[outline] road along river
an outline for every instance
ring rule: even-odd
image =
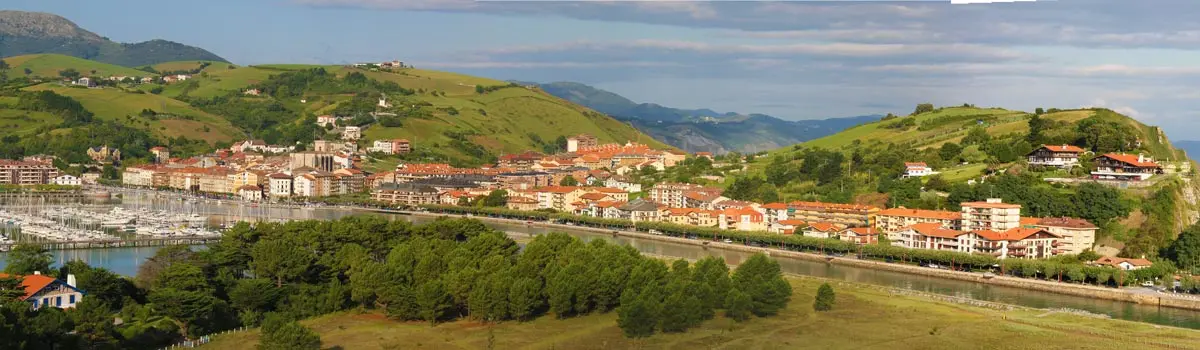
[[[1187,328],[1200,329],[1200,312],[1188,310],[1085,297],[914,274],[777,256],[784,272],[981,300],[1038,308],[1068,308],[1109,315],[1114,318]],[[380,215],[396,220],[407,220],[418,224],[432,220],[433,216],[373,212],[360,209],[333,207],[296,207],[259,205],[228,201],[202,200],[181,200],[176,196],[126,191],[120,205],[129,208],[142,208],[208,215],[212,224],[225,224],[241,221],[331,220],[351,215]],[[697,259],[709,256],[723,257],[729,264],[738,264],[753,253],[740,249],[725,249],[608,233],[569,227],[547,227],[543,225],[499,220],[484,220],[488,225],[516,236],[530,237],[554,231],[564,232],[584,240],[604,239],[621,244],[627,244],[644,253],[658,256]],[[127,275],[135,275],[138,264],[156,251],[158,247],[140,247],[58,251],[54,254],[59,263],[77,259]]]

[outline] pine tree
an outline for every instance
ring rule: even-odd
[[[657,293],[652,290],[646,290],[640,293],[635,294],[627,290],[623,296],[621,305],[618,309],[618,325],[622,330],[626,337],[633,338],[637,338],[648,337],[654,334],[655,329],[659,322],[660,303],[657,299]]]
[[[749,295],[736,288],[730,290],[725,301],[726,309],[725,313],[726,317],[730,318],[738,322],[744,321],[750,318],[751,315],[752,301]]]
[[[752,312],[757,316],[762,317],[777,314],[779,310],[784,308],[790,299],[791,288],[787,281],[783,279],[781,270],[777,262],[760,253],[753,256],[737,267],[732,277],[733,283],[749,295],[752,301]]]
[[[827,283],[823,283],[819,288],[813,306],[815,311],[828,311],[832,309],[835,303],[835,294],[832,287]]]
[[[258,349],[263,350],[285,350],[308,349],[320,349],[321,341],[318,334],[294,321],[285,321],[277,317],[268,317],[268,320],[264,321],[262,329],[262,335]]]

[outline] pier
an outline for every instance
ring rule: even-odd
[[[174,245],[205,245],[220,242],[221,236],[211,236],[209,237],[200,237],[138,238],[103,240],[75,241],[63,242],[24,242],[30,244],[37,244],[49,250],[59,250],[82,249],[135,247],[167,246]],[[11,251],[12,247],[20,243],[4,243],[0,245],[0,251]]]

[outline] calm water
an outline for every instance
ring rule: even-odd
[[[1039,308],[1070,308],[1105,314],[1116,318],[1182,327],[1200,329],[1200,312],[1080,297],[984,284],[844,266],[840,266],[802,260],[778,259],[784,272],[857,282]],[[210,216],[213,224],[230,223],[242,220],[273,220],[306,219],[329,220],[351,215],[362,215],[363,211],[335,208],[270,208],[227,202],[194,202],[157,196],[127,194],[121,205],[130,208],[144,207],[181,212],[193,212]],[[694,246],[578,231],[566,232],[583,240],[603,239],[632,246],[642,252],[663,256],[697,259],[709,256],[718,256],[733,264],[739,264],[749,253],[710,249]],[[147,257],[152,256],[158,248],[145,247],[54,252],[56,261],[62,262],[79,259],[96,266],[101,266],[125,275],[134,275],[138,264]],[[492,227],[509,232],[519,237],[549,233],[551,229],[518,225],[490,223]],[[417,223],[426,222],[432,219],[398,214],[368,213]]]

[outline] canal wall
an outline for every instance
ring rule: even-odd
[[[1121,289],[1006,276],[985,277],[983,273],[978,273],[948,270],[846,257],[835,257],[817,254],[704,240],[691,239],[637,232],[537,222],[535,226],[585,231],[709,248],[752,253],[763,253],[772,257],[780,257],[895,272],[1032,290],[1084,297],[1190,310],[1200,311],[1200,298],[1193,298],[1168,295],[1143,294]],[[372,210],[372,211],[432,217],[447,216],[443,214],[389,210]],[[471,217],[476,219],[514,224],[525,224],[526,221],[475,216]]]

